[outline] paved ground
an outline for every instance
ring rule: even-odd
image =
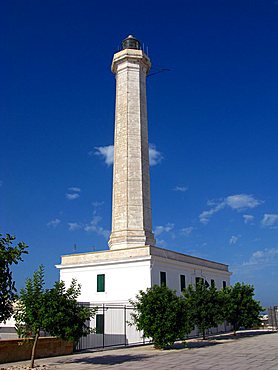
[[[188,342],[188,348],[182,348],[181,345],[174,349],[162,351],[154,349],[152,345],[136,347],[83,353],[67,356],[36,360],[37,369],[62,370],[87,370],[128,369],[142,369],[163,370],[176,369],[197,370],[218,369],[233,370],[250,370],[254,369],[267,370],[267,369],[278,370],[278,332],[273,333],[253,334],[242,334],[236,339],[232,336],[223,336],[205,341],[195,340]],[[27,368],[29,362],[22,362],[15,364],[3,364],[0,369],[11,369],[15,370]]]

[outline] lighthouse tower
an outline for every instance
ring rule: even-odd
[[[151,66],[150,59],[141,49],[139,41],[130,34],[122,43],[122,50],[115,54],[112,63],[112,71],[115,75],[116,81],[115,133],[114,140],[113,198],[112,203],[112,230],[109,242],[109,246],[111,250],[151,245],[155,245],[155,240],[152,231],[152,221],[150,193],[149,157],[146,88],[146,78]]]
[[[230,273],[227,265],[177,252],[170,250],[157,247],[152,230],[152,218],[150,194],[149,156],[146,93],[146,78],[151,67],[150,59],[141,49],[139,41],[132,36],[128,36],[122,43],[122,50],[114,54],[112,64],[112,70],[116,78],[115,130],[114,149],[113,196],[112,205],[112,228],[109,243],[109,249],[99,251],[65,255],[61,257],[61,262],[57,267],[60,271],[60,278],[69,286],[73,277],[82,285],[80,301],[93,303],[99,305],[128,305],[130,299],[134,299],[140,290],[144,290],[155,285],[166,285],[181,294],[185,287],[201,279],[209,284],[214,284],[218,289],[230,284]],[[106,319],[106,325],[113,327],[114,323]]]

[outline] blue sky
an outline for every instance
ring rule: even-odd
[[[113,2],[57,0],[41,1],[9,1],[0,3],[1,61],[0,119],[1,131],[0,189],[0,232],[13,234],[30,245],[29,254],[15,270],[16,286],[21,287],[41,262],[46,266],[46,280],[49,285],[59,278],[55,266],[65,253],[106,250],[111,220],[112,165],[115,83],[110,67],[113,55],[127,34],[134,34],[146,47],[152,62],[152,73],[166,67],[170,71],[151,75],[147,80],[149,135],[151,145],[151,188],[154,230],[158,246],[229,264],[233,281],[244,281],[255,285],[256,296],[265,306],[278,303],[278,160],[277,129],[278,110],[277,97],[278,75],[278,2],[273,0],[207,1],[190,0],[166,2],[154,1],[129,1]]]

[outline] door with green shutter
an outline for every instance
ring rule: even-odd
[[[104,315],[102,314],[96,314],[96,334],[104,334]]]

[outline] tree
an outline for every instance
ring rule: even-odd
[[[223,308],[224,318],[233,326],[234,335],[236,335],[236,332],[241,326],[246,327],[250,327],[260,324],[260,312],[264,310],[261,306],[259,301],[254,300],[254,287],[250,285],[242,283],[237,282],[233,287],[231,286],[225,288],[220,292],[221,298],[223,302]]]
[[[90,334],[92,330],[86,323],[96,312],[97,308],[89,308],[81,305],[76,301],[81,291],[81,287],[74,278],[69,288],[67,290],[63,281],[55,283],[53,288],[46,291],[44,305],[46,312],[46,318],[47,322],[45,324],[46,329],[51,335],[56,336],[62,339],[77,342],[80,337]]]
[[[189,285],[187,289],[185,289],[183,293],[187,302],[188,307],[191,316],[194,323],[202,334],[203,339],[205,339],[206,330],[212,327],[216,326],[223,321],[221,310],[221,303],[220,299],[219,294],[214,285],[208,286],[201,280],[195,286]]]
[[[172,345],[177,339],[182,338],[191,331],[193,327],[187,311],[186,303],[184,299],[177,296],[175,291],[165,286],[156,286],[149,288],[145,292],[141,290],[137,296],[135,301],[130,301],[135,311],[132,315],[133,320],[138,330],[142,330],[145,337],[152,338],[156,348],[165,348]]]
[[[23,261],[22,254],[28,253],[26,250],[27,246],[25,243],[21,242],[15,246],[11,245],[16,238],[7,233],[5,238],[0,233],[0,322],[6,321],[9,317],[10,318],[13,312],[13,304],[17,296],[16,293],[15,283],[12,276],[11,266],[14,264],[18,264],[19,261]]]
[[[37,344],[40,333],[43,330],[54,336],[67,340],[77,341],[81,336],[89,334],[92,330],[86,323],[94,314],[96,309],[92,309],[80,305],[76,300],[80,293],[81,286],[74,279],[68,289],[66,289],[64,282],[56,282],[53,288],[49,289],[44,289],[44,270],[43,266],[39,266],[38,270],[33,274],[33,278],[27,279],[25,288],[21,289],[20,296],[15,312],[16,325],[17,331],[20,337],[33,337],[33,343],[30,368],[33,368]]]

